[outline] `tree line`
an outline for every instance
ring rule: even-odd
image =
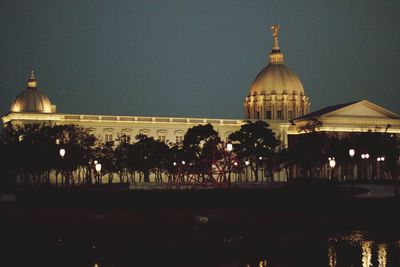
[[[204,181],[210,180],[216,164],[224,162],[224,181],[232,173],[249,173],[253,181],[273,181],[275,172],[284,172],[287,180],[297,177],[324,177],[322,171],[327,165],[329,157],[335,158],[338,167],[344,170],[341,175],[351,176],[346,171],[350,165],[357,166],[363,163],[359,155],[364,152],[370,154],[370,178],[378,171],[374,168],[373,159],[383,156],[385,160],[381,163],[380,170],[389,178],[398,178],[399,143],[396,135],[372,132],[347,134],[343,137],[336,134],[329,134],[322,132],[315,132],[290,136],[289,147],[284,147],[265,121],[247,121],[240,129],[229,136],[227,141],[223,141],[211,124],[195,126],[187,130],[182,143],[167,143],[145,135],[137,135],[134,140],[129,140],[127,136],[121,136],[114,142],[105,142],[89,133],[86,129],[73,125],[58,125],[54,126],[32,125],[5,127],[0,136],[1,183],[44,184],[56,183],[63,186],[101,183],[105,180],[109,183],[166,182],[178,175],[182,175],[182,164],[188,166],[183,175],[195,175]],[[357,153],[352,157],[348,154],[349,149],[354,149]],[[232,144],[233,150],[228,152],[226,146],[228,142]],[[101,163],[101,172],[96,172],[95,165]],[[65,155],[60,155],[60,149],[65,150]],[[245,181],[249,181],[248,174]]]

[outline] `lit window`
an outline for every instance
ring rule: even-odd
[[[292,111],[288,111],[288,118],[289,120],[293,118],[293,112]]]
[[[121,139],[122,139],[123,142],[130,143],[131,137],[130,135],[123,135]]]
[[[105,134],[105,142],[109,142],[113,141],[113,135],[111,134]]]
[[[183,136],[176,136],[176,143],[179,144],[183,142]]]
[[[159,135],[158,138],[158,140],[162,142],[166,142],[166,136],[164,135]]]
[[[277,119],[283,119],[282,115],[282,111],[277,111]]]

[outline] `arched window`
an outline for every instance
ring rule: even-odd
[[[175,143],[177,144],[181,144],[183,142],[184,138],[184,136],[185,132],[182,130],[178,130],[174,132],[175,138]]]
[[[132,130],[130,129],[123,129],[121,132],[121,141],[123,142],[130,143],[132,139]]]
[[[157,133],[157,139],[162,142],[166,142],[167,140],[166,141],[167,131],[165,130],[158,130]]]
[[[105,129],[103,133],[104,135],[104,141],[105,143],[114,141],[114,130],[110,128],[106,128],[108,129]]]
[[[149,136],[150,130],[148,129],[140,129],[139,132],[140,135],[144,135]]]

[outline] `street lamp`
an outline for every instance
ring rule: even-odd
[[[331,169],[331,177],[329,178],[333,179],[332,178],[333,169],[334,169],[336,165],[336,161],[334,157],[330,157],[328,159],[329,161],[329,165]]]
[[[226,148],[228,152],[231,152],[233,149],[233,144],[231,143],[227,143]]]
[[[59,154],[61,158],[62,159],[63,159],[66,153],[66,150],[64,148],[60,148],[62,149],[59,149]],[[63,163],[62,161],[61,164],[61,184],[63,184],[64,176],[63,168],[62,168],[64,164]],[[58,175],[56,175],[56,186],[58,183]]]
[[[366,154],[361,154],[361,158],[365,160],[368,160],[370,156],[367,152]],[[365,165],[364,163],[365,169],[365,173],[368,178],[369,167],[367,163]]]
[[[379,175],[381,179],[382,177],[382,170],[383,164],[385,160],[385,157],[383,156],[379,157],[377,157],[378,166],[379,170]],[[378,163],[382,163],[382,165],[380,164]]]
[[[352,159],[355,155],[355,150],[353,149],[349,149],[349,155]]]
[[[245,160],[245,166],[246,164],[245,172],[246,182],[248,182],[248,166],[250,165],[250,161],[249,160]]]
[[[226,146],[226,150],[228,151],[228,188],[231,188],[231,152],[233,151],[233,147],[232,143],[228,142]]]
[[[329,166],[333,169],[336,165],[336,163],[335,158],[331,158],[329,161]]]
[[[66,150],[62,148],[59,150],[59,156],[60,154],[61,158],[65,158],[64,157],[66,153]]]
[[[183,164],[181,165],[183,165],[187,164],[186,163],[183,159],[181,163]]]
[[[348,152],[349,152],[350,160],[350,167],[351,175],[351,179],[354,180],[354,174],[353,163],[353,159],[355,155],[355,151],[352,147]]]
[[[96,163],[95,166],[95,170],[97,171],[98,175],[98,180],[97,178],[99,184],[100,182],[100,175],[102,167],[103,166],[99,163]]]

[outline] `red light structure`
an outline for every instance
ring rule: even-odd
[[[237,162],[232,152],[227,150],[225,144],[220,143],[213,146],[212,158],[198,161],[193,163],[185,162],[185,164],[174,164],[176,171],[168,176],[168,189],[190,189],[221,188],[229,188],[229,172],[237,172],[238,168],[236,162]],[[234,168],[230,167],[234,166]]]

